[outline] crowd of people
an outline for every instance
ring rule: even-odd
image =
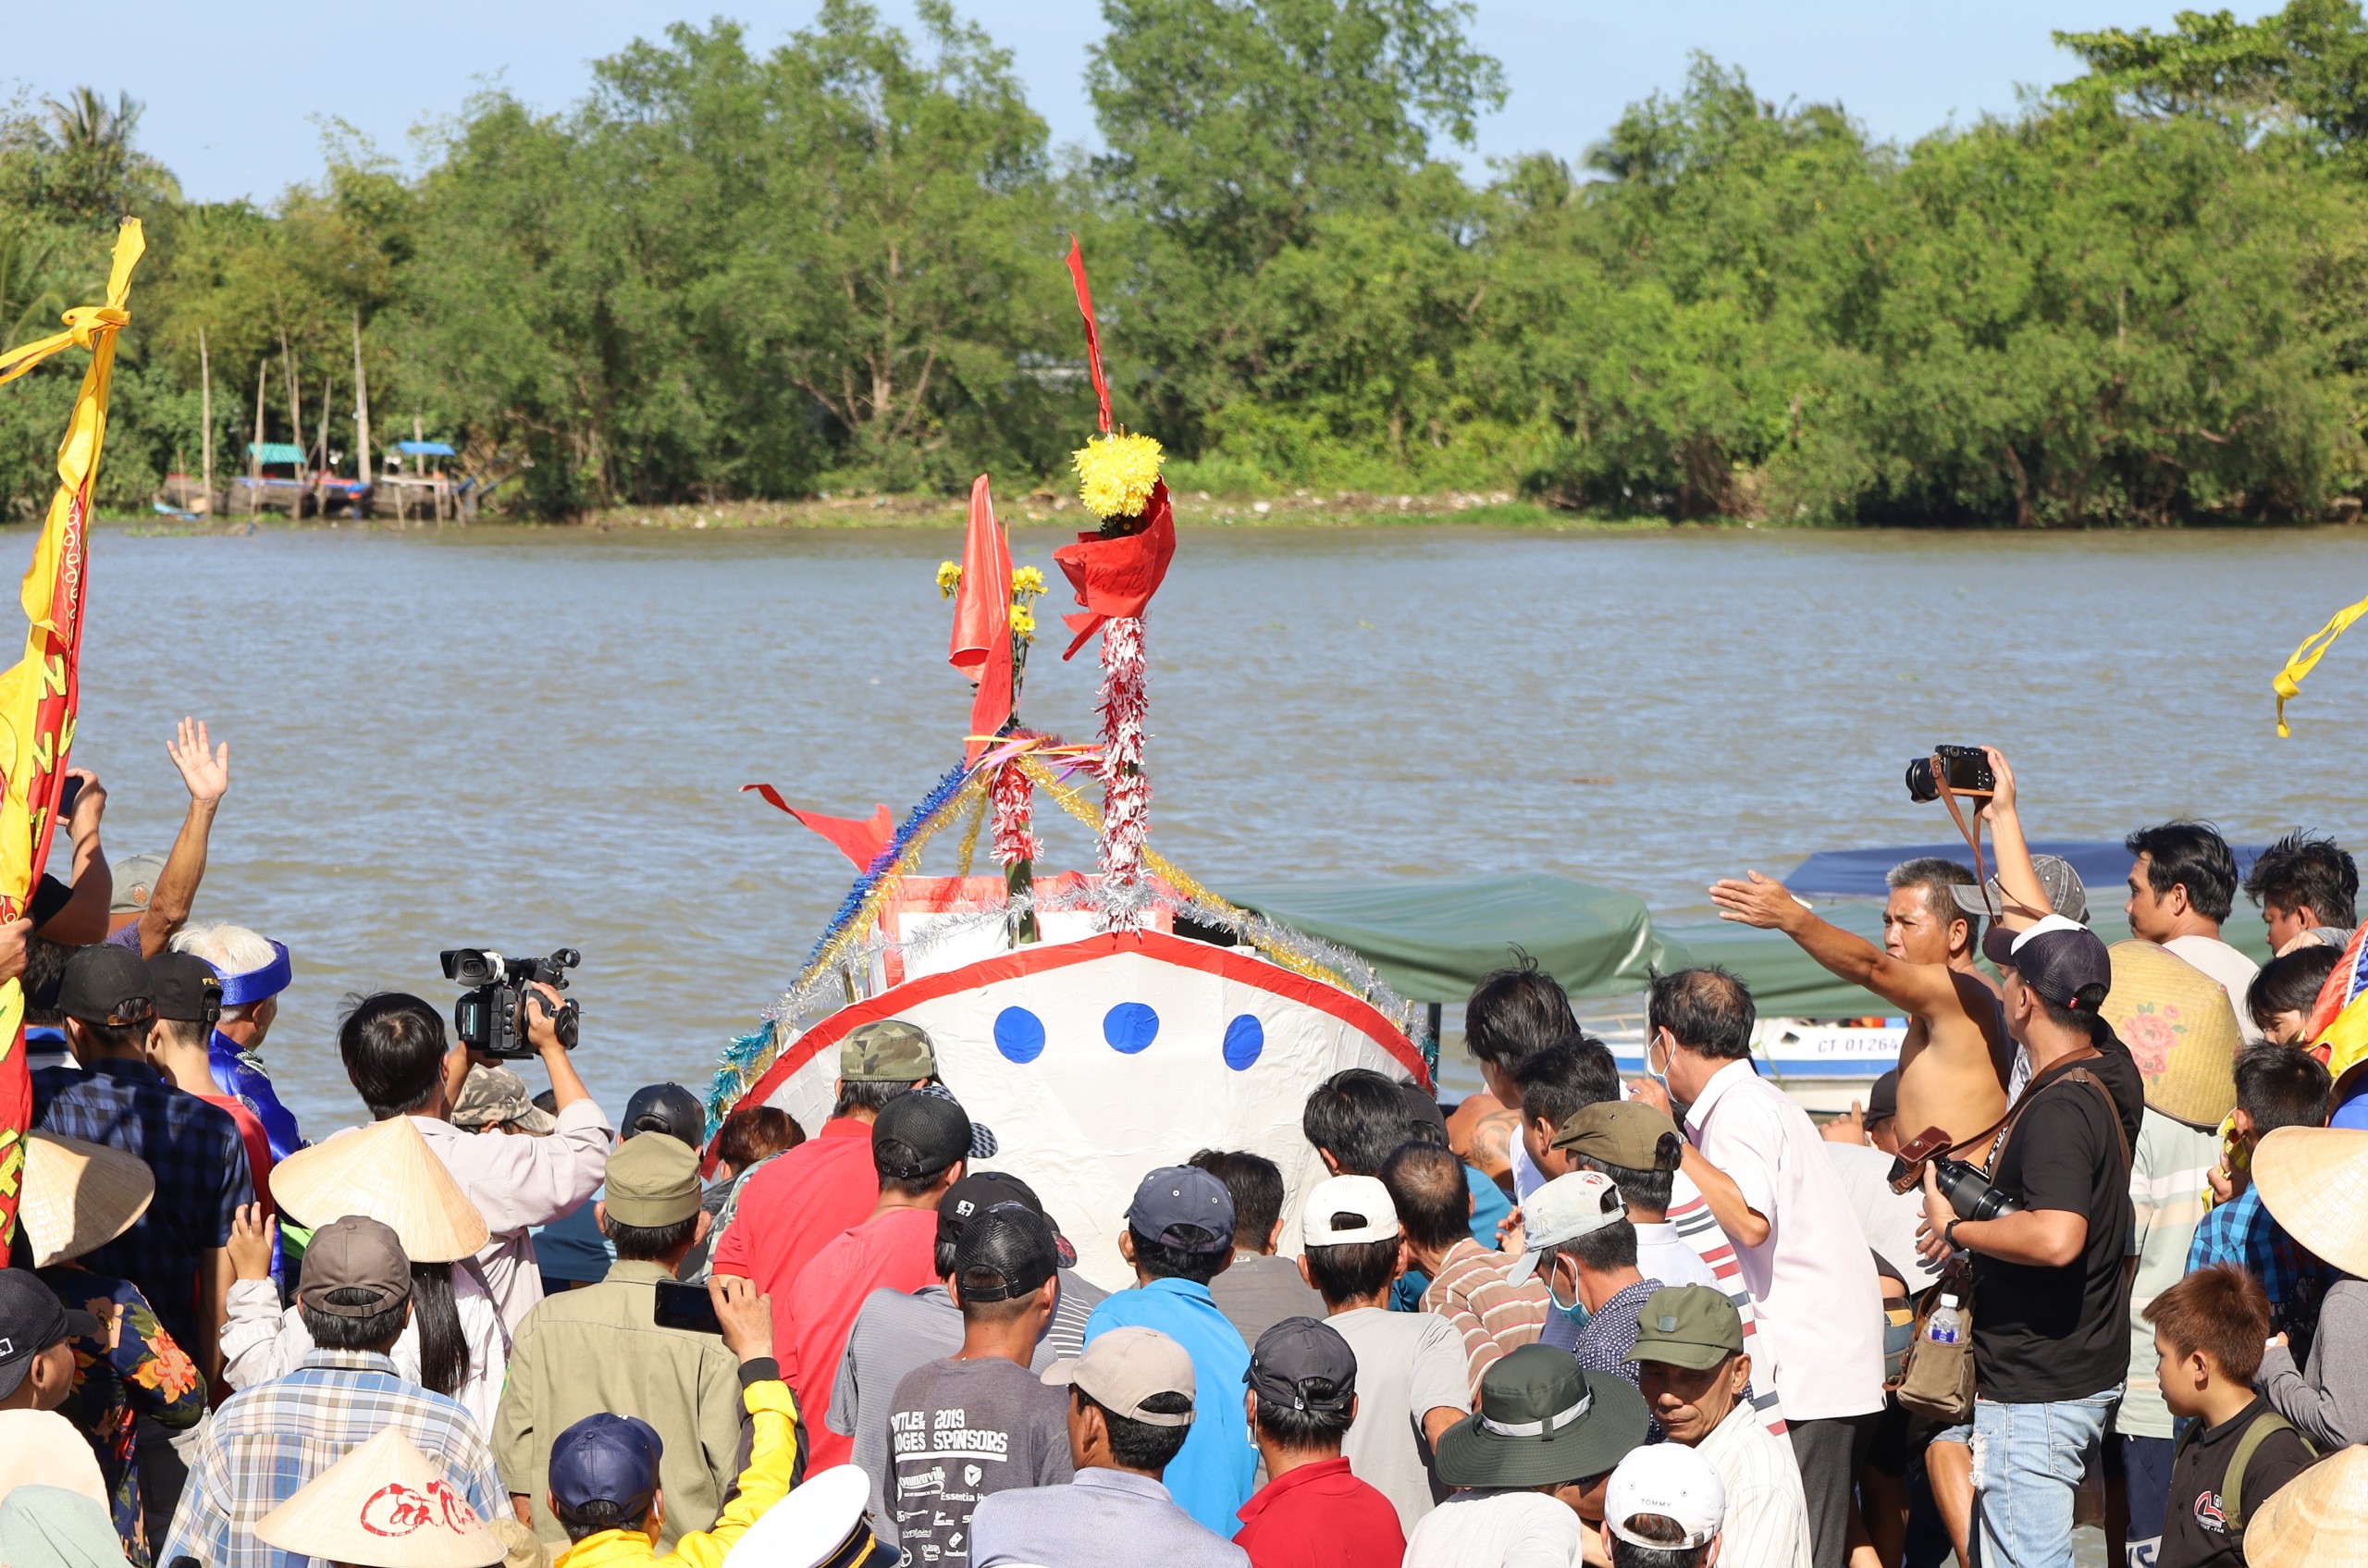
[[[970,1118],[922,1029],[892,1018],[844,1036],[831,1114],[809,1130],[775,1106],[742,1105],[715,1130],[689,1089],[647,1084],[610,1119],[561,1042],[558,994],[532,987],[522,1031],[544,1088],[452,1038],[437,1006],[392,991],[352,999],[336,1031],[357,1125],[304,1130],[272,1090],[266,1047],[290,952],[244,926],[190,924],[228,753],[186,722],[169,746],[191,801],[168,854],[105,860],[99,782],[84,774],[66,823],[73,867],[0,934],[0,974],[23,980],[35,1093],[10,1266],[0,1274],[0,1562],[15,1568],[613,1568],[663,1558],[694,1568],[1811,1568],[2069,1564],[2084,1521],[2132,1568],[2286,1568],[2368,1551],[2368,1031],[2312,1026],[2358,925],[2356,866],[2333,842],[2297,833],[2256,859],[2247,879],[2212,828],[2180,821],[2129,835],[2128,941],[2107,945],[2070,865],[2029,852],[2006,759],[1983,807],[1997,872],[1930,858],[1894,869],[1880,947],[1838,929],[1758,872],[1711,890],[1728,918],[1777,930],[1909,1019],[1900,1061],[1850,1113],[1820,1124],[1755,1068],[1750,991],[1715,967],[1656,976],[1646,1001],[1646,1075],[1627,1082],[1552,976],[1518,958],[1471,994],[1464,1041],[1487,1089],[1449,1107],[1419,1083],[1356,1068],[1314,1090],[1299,1126],[1326,1175],[1294,1203],[1276,1161],[1251,1150],[1183,1150],[1132,1188],[1116,1256],[1084,1271],[1056,1216],[1000,1159],[1040,1154]],[[2257,904],[2276,956],[2258,969],[2222,936],[2241,891]]]

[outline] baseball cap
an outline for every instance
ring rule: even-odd
[[[2107,946],[2095,932],[2060,915],[2049,915],[2019,932],[1994,926],[1984,936],[1983,952],[1994,966],[2016,969],[2023,982],[2057,1006],[2094,1016],[2112,985],[2113,972]],[[2094,1024],[2111,1033],[2100,1019]]]
[[[1258,1338],[1242,1379],[1264,1401],[1293,1410],[1328,1415],[1346,1414],[1355,1397],[1356,1357],[1345,1338],[1325,1322],[1307,1316],[1293,1316],[1273,1326]]]
[[[1597,1171],[1579,1171],[1559,1176],[1535,1191],[1523,1207],[1523,1232],[1527,1251],[1508,1269],[1507,1283],[1519,1288],[1534,1275],[1545,1254],[1556,1247],[1627,1218],[1624,1200],[1610,1177]]]
[[[1153,1169],[1140,1183],[1125,1215],[1133,1233],[1188,1253],[1203,1255],[1231,1252],[1235,1230],[1235,1215],[1230,1193],[1215,1177],[1194,1167],[1171,1167]],[[1195,1240],[1178,1228],[1194,1228],[1208,1234],[1205,1240]]]
[[[155,884],[166,862],[166,856],[152,853],[138,853],[118,858],[110,864],[112,885],[110,914],[140,913],[145,910]]]
[[[1867,1125],[1897,1117],[1898,1069],[1887,1069],[1873,1081],[1864,1105],[1862,1119]]]
[[[527,1134],[545,1135],[555,1130],[557,1118],[535,1104],[524,1080],[509,1068],[481,1064],[473,1065],[450,1112],[452,1124],[471,1130],[512,1124]]]
[[[1373,1176],[1334,1176],[1318,1184],[1308,1195],[1302,1212],[1302,1243],[1307,1246],[1326,1246],[1389,1241],[1402,1233],[1392,1199],[1383,1183]]]
[[[1080,1357],[1055,1362],[1040,1376],[1046,1386],[1073,1386],[1115,1414],[1152,1426],[1168,1427],[1189,1426],[1195,1417],[1190,1410],[1176,1414],[1145,1411],[1143,1402],[1161,1394],[1177,1394],[1190,1401],[1195,1396],[1194,1370],[1190,1355],[1180,1343],[1160,1331],[1141,1326],[1109,1329],[1091,1341]]]
[[[71,1338],[94,1338],[101,1332],[97,1319],[88,1311],[68,1309],[45,1283],[29,1270],[0,1269],[0,1400],[15,1394],[37,1355]]]
[[[635,1091],[629,1099],[620,1130],[621,1137],[627,1140],[641,1132],[660,1132],[697,1147],[705,1139],[705,1109],[697,1095],[681,1084],[667,1082],[648,1085]]]
[[[1631,1362],[1652,1361],[1693,1370],[1708,1370],[1744,1350],[1742,1322],[1736,1307],[1722,1292],[1711,1287],[1697,1284],[1663,1288],[1651,1293],[1639,1312],[1639,1333],[1626,1359]]]
[[[896,1019],[864,1024],[849,1031],[840,1046],[840,1078],[849,1081],[895,1081],[908,1084],[937,1076],[938,1070],[932,1040],[920,1027]]]
[[[1053,1230],[1041,1213],[1016,1203],[993,1206],[966,1222],[956,1247],[954,1278],[963,1302],[986,1303],[1019,1298],[1038,1290],[1057,1272],[1058,1263]]]
[[[1676,1443],[1659,1443],[1633,1450],[1613,1471],[1604,1497],[1604,1517],[1613,1535],[1630,1544],[1649,1549],[1689,1550],[1706,1545],[1722,1527],[1725,1506],[1725,1488],[1714,1466],[1695,1448]],[[1672,1523],[1684,1533],[1681,1540],[1667,1540],[1642,1534],[1630,1527],[1639,1516],[1656,1516]]]
[[[1014,1203],[1042,1216],[1053,1232],[1056,1257],[1061,1267],[1075,1267],[1076,1251],[1043,1208],[1038,1195],[1023,1179],[1004,1171],[968,1171],[940,1198],[934,1242],[941,1247],[956,1243],[968,1220],[990,1208]]]
[[[154,987],[148,967],[137,954],[118,945],[102,944],[80,947],[67,962],[60,984],[56,1006],[65,1016],[89,1023],[129,1025],[143,1022],[153,1016]]]
[[[376,1219],[350,1214],[316,1228],[302,1259],[299,1300],[305,1308],[335,1316],[359,1318],[388,1311],[408,1299],[411,1291],[410,1263],[394,1230]],[[331,1291],[352,1289],[368,1292],[372,1299],[361,1304],[338,1304],[326,1299]]]
[[[2089,907],[2084,884],[2070,862],[2054,855],[2033,855],[2032,865],[2046,895],[2052,912],[2084,926],[2089,920]],[[1986,916],[2010,908],[2010,902],[1999,877],[1993,874],[1982,886],[1956,885],[1950,890],[1958,907],[1971,916]]]
[[[626,1140],[610,1156],[606,1168],[604,1203],[606,1215],[618,1224],[646,1228],[671,1227],[697,1214],[702,1199],[697,1150],[679,1139],[664,1132],[650,1132]]]
[[[1434,1468],[1446,1486],[1528,1489],[1568,1483],[1611,1472],[1625,1455],[1646,1441],[1650,1430],[1650,1414],[1637,1388],[1619,1374],[1583,1371],[1570,1352],[1536,1343],[1516,1347],[1483,1373],[1477,1410],[1439,1436]]]
[[[651,1424],[636,1416],[601,1412],[585,1417],[564,1429],[554,1441],[548,1466],[548,1484],[558,1512],[563,1517],[598,1501],[615,1505],[618,1524],[646,1519],[654,1500],[663,1442]]]
[[[973,1120],[971,1124],[971,1138],[968,1158],[986,1159],[999,1153],[999,1142],[994,1133],[985,1125]],[[943,1083],[931,1082],[911,1089],[909,1093],[959,1104],[957,1097]]]
[[[1574,1154],[1631,1170],[1654,1171],[1677,1169],[1684,1144],[1671,1118],[1664,1113],[1641,1102],[1610,1100],[1587,1105],[1565,1120],[1550,1145]]]
[[[217,1021],[222,1009],[222,986],[217,973],[207,961],[192,954],[166,951],[145,960],[152,989],[153,1016],[173,1021],[209,1024]]]
[[[908,1093],[897,1096],[881,1110],[872,1130],[874,1167],[882,1176],[909,1181],[932,1177],[969,1155],[973,1127],[959,1105],[949,1099]]]

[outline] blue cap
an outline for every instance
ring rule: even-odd
[[[566,1428],[554,1442],[548,1469],[549,1489],[561,1517],[597,1502],[610,1502],[617,1507],[616,1522],[620,1526],[646,1519],[656,1495],[662,1442],[655,1428],[640,1418],[601,1412],[586,1417]]]
[[[1215,1177],[1193,1166],[1155,1168],[1140,1184],[1126,1215],[1130,1228],[1138,1235],[1200,1255],[1231,1252],[1235,1231],[1235,1214],[1229,1191]]]

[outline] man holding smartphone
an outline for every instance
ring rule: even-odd
[[[659,1546],[662,1554],[684,1533],[707,1529],[715,1522],[736,1474],[743,1415],[738,1358],[726,1348],[710,1315],[686,1314],[669,1292],[684,1258],[707,1229],[696,1150],[664,1132],[644,1131],[623,1142],[608,1162],[605,1197],[596,1207],[601,1229],[616,1248],[617,1260],[602,1282],[546,1299],[527,1314],[516,1335],[493,1436],[495,1455],[519,1516],[547,1542],[564,1546],[567,1533],[548,1507],[548,1468],[553,1441],[576,1420],[603,1411],[635,1417],[654,1427],[663,1443],[659,1479],[666,1500]]]

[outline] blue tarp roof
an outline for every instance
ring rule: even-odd
[[[455,449],[445,442],[403,440],[397,443],[397,450],[407,455],[441,456],[456,455]]]
[[[1934,856],[1969,865],[1972,858],[1962,839],[1937,844],[1817,852],[1783,880],[1786,888],[1805,896],[1846,896],[1881,898],[1887,895],[1886,872],[1906,859]],[[2108,907],[2117,900],[2133,858],[2118,841],[2031,841],[2033,853],[2057,856],[2070,862],[2090,893],[2091,907]],[[2262,851],[2260,846],[2231,846],[2240,879]],[[1985,834],[1984,850],[1987,864],[1994,870],[1994,864]]]
[[[275,464],[284,463],[300,464],[304,461],[304,451],[292,443],[267,442],[262,443],[250,442],[247,449],[250,456],[265,463]]]

